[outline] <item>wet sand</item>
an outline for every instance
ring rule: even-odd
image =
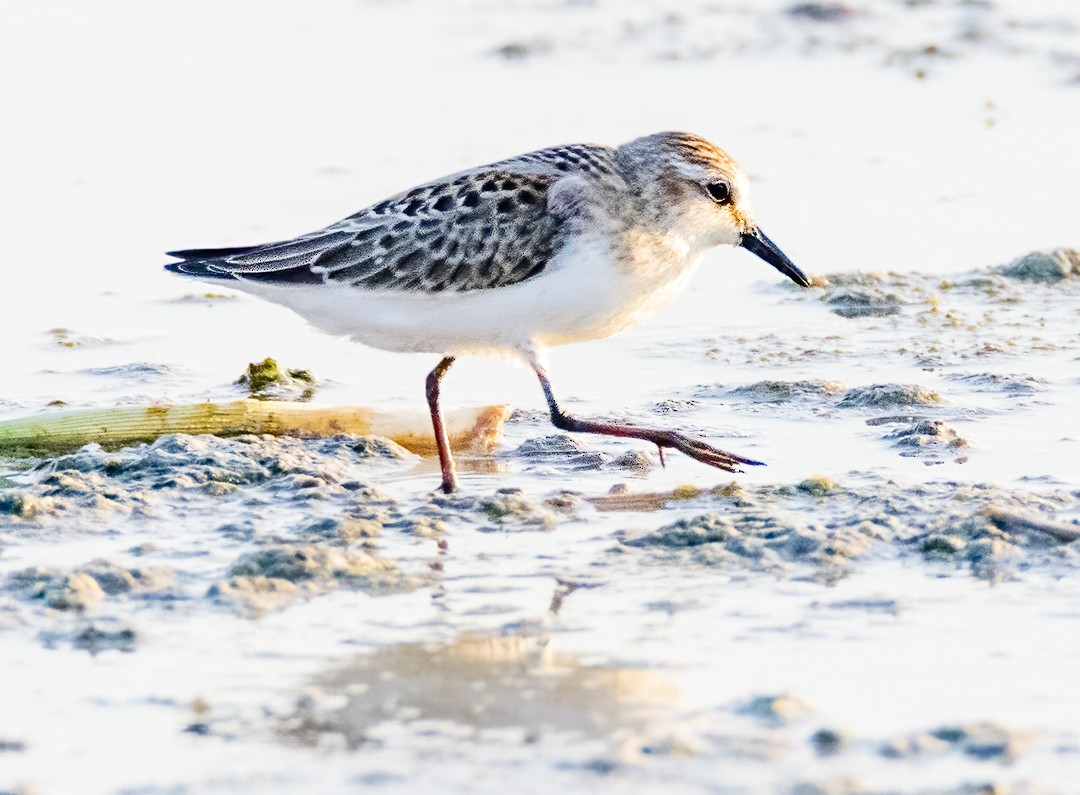
[[[215,773],[190,783],[211,790],[242,752],[261,769],[236,786],[264,792],[361,782],[389,791],[415,791],[455,781],[468,792],[488,790],[467,775],[479,765],[492,780],[533,774],[575,790],[594,780],[625,791],[648,791],[675,776],[689,792],[713,782],[712,765],[723,764],[735,791],[864,792],[899,776],[913,792],[974,792],[985,783],[1014,787],[1049,780],[1080,763],[1080,745],[1071,723],[1076,646],[1066,639],[1080,558],[1080,486],[1063,476],[996,484],[966,478],[1004,416],[1021,428],[1052,410],[1061,382],[1033,359],[1029,320],[1073,313],[1080,277],[1034,286],[1004,269],[954,277],[833,275],[811,293],[759,290],[759,299],[798,304],[857,326],[859,344],[802,336],[801,350],[831,348],[813,367],[824,378],[696,385],[630,416],[679,427],[715,427],[711,415],[770,435],[791,424],[812,422],[817,439],[861,437],[869,467],[785,482],[757,473],[732,479],[683,461],[661,470],[657,455],[619,442],[553,434],[539,413],[518,412],[496,454],[466,459],[463,495],[434,494],[435,464],[378,437],[282,438],[167,435],[152,444],[111,451],[91,446],[72,454],[9,465],[0,494],[4,523],[3,636],[24,687],[11,713],[29,716],[46,688],[54,716],[10,723],[10,757],[27,760],[99,745],[76,729],[83,715],[109,714],[116,742],[130,743],[147,721],[175,732],[170,760],[213,758]],[[732,344],[686,343],[682,350],[740,373],[790,353],[792,338],[769,334]],[[886,353],[923,371],[909,382],[852,385],[851,374]],[[837,296],[852,296],[853,287],[888,297],[896,312],[836,313]],[[97,680],[91,705],[54,692],[55,677]],[[111,783],[185,780],[188,774],[140,772],[137,765],[117,768]],[[132,685],[105,696],[95,670],[102,664]],[[1060,335],[1047,357],[1075,358],[1080,338]],[[320,774],[296,772],[304,754],[318,754]],[[439,759],[438,768],[418,772],[409,759]],[[71,733],[45,731],[57,719],[73,722]],[[1020,357],[1044,374],[1015,372]],[[757,431],[724,443],[749,445]]]

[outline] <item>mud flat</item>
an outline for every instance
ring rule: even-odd
[[[1073,643],[1080,552],[1080,477],[1069,423],[1080,387],[1070,368],[1080,354],[1074,322],[1080,287],[1072,250],[1052,250],[946,278],[914,273],[843,273],[818,276],[815,290],[762,289],[801,331],[736,329],[721,336],[659,335],[634,359],[654,358],[659,390],[622,414],[625,421],[669,425],[768,460],[771,466],[733,477],[673,456],[665,469],[653,450],[615,440],[554,434],[544,413],[525,409],[509,417],[504,443],[491,453],[462,452],[463,491],[449,496],[437,493],[437,463],[379,436],[161,435],[152,442],[4,460],[0,478],[0,644],[21,687],[0,720],[3,755],[37,781],[42,758],[78,759],[93,743],[80,733],[51,732],[53,713],[79,721],[108,720],[125,748],[147,729],[172,749],[153,769],[115,764],[102,792],[208,786],[240,757],[257,759],[261,772],[242,783],[242,791],[288,791],[298,783],[334,791],[350,781],[404,793],[471,779],[479,765],[497,779],[522,775],[579,791],[589,780],[644,793],[674,778],[689,788],[712,786],[716,764],[730,771],[732,790],[813,793],[1024,791],[1080,765],[1073,681],[1080,645]],[[321,772],[300,774],[315,754]]]
[[[738,424],[724,446],[764,445],[770,461],[821,453],[822,471],[778,480],[771,469],[723,477],[678,458],[662,468],[654,451],[612,440],[554,434],[541,412],[515,412],[500,449],[461,457],[464,491],[451,497],[435,492],[436,464],[382,437],[340,434],[316,439],[244,434],[232,438],[169,433],[151,442],[108,450],[92,443],[70,454],[6,460],[0,483],[0,643],[24,687],[0,723],[3,753],[18,769],[37,770],[42,757],[76,759],[92,742],[29,716],[40,699],[74,720],[106,719],[131,744],[147,726],[173,748],[161,769],[118,766],[101,791],[167,791],[178,780],[200,789],[241,757],[257,759],[262,772],[240,785],[244,791],[289,791],[299,781],[333,790],[350,781],[401,793],[471,777],[479,764],[497,778],[526,774],[575,789],[590,781],[643,793],[674,777],[690,788],[710,786],[717,763],[730,770],[732,791],[861,792],[1025,792],[1080,765],[1072,680],[1080,652],[1071,641],[1080,557],[1080,481],[1067,460],[1039,459],[1041,468],[995,481],[971,475],[1004,467],[1017,453],[1000,434],[1024,437],[1069,406],[1080,386],[1059,368],[1080,351],[1078,334],[1033,335],[1033,325],[1059,327],[1074,314],[1079,279],[1029,279],[1029,266],[1012,264],[943,279],[915,274],[838,274],[820,278],[816,292],[778,292],[780,303],[857,328],[858,345],[829,329],[792,341],[777,334],[683,341],[680,363],[713,362],[736,381],[674,384],[626,417],[712,435]],[[857,289],[887,295],[896,312],[840,312]],[[761,362],[788,361],[787,380],[756,378]],[[1050,449],[1072,449],[1071,436],[1050,435]],[[212,759],[206,773],[192,776],[186,765]],[[299,773],[316,753],[321,773]],[[438,758],[439,768],[417,769],[419,758]]]
[[[319,440],[168,435],[150,444],[108,452],[92,446],[9,473],[0,493],[3,639],[24,661],[66,651],[48,667],[74,675],[99,658],[136,676],[126,692],[134,707],[106,698],[111,716],[130,716],[121,734],[138,731],[141,710],[185,739],[180,758],[199,758],[203,745],[225,756],[254,753],[277,792],[293,786],[292,765],[317,752],[327,781],[365,781],[393,793],[467,774],[480,756],[494,775],[525,767],[571,785],[583,777],[643,792],[671,773],[704,785],[714,764],[730,765],[735,781],[800,782],[798,792],[865,792],[863,785],[833,771],[860,768],[906,777],[931,760],[958,792],[975,792],[970,782],[1013,782],[1036,767],[1080,762],[1080,745],[1063,727],[996,713],[993,697],[977,710],[947,701],[957,714],[926,705],[910,729],[898,718],[867,720],[849,707],[845,685],[810,685],[807,672],[828,683],[838,676],[818,655],[840,653],[869,664],[881,642],[896,655],[916,623],[951,600],[973,598],[989,583],[1008,601],[1074,578],[1080,565],[1080,489],[1025,489],[955,482],[905,483],[864,475],[850,481],[818,476],[787,484],[728,483],[650,492],[647,476],[617,464],[615,456],[555,437],[530,437],[497,458],[503,474],[473,474],[466,494],[447,497],[426,491],[433,473],[411,474],[418,459],[385,439],[343,436]],[[942,404],[930,391],[881,386],[846,391],[771,387],[765,392],[874,408]],[[781,642],[813,649],[800,677],[740,675],[718,685],[717,653],[741,672],[748,664],[770,669],[776,631]],[[16,760],[57,751],[57,743],[32,725],[12,723],[5,738]],[[881,691],[900,671],[881,661],[855,688]],[[543,486],[558,477],[594,488],[629,475],[637,480],[587,492]],[[920,451],[944,434],[932,420],[915,423]],[[172,672],[208,654],[214,668],[175,679]],[[417,754],[440,758],[439,772],[418,772],[406,762]],[[170,774],[126,771],[115,780],[166,781]],[[1051,635],[1066,617],[1040,622]],[[783,616],[799,616],[792,627],[773,626]],[[286,749],[278,759],[266,749],[268,741]],[[706,616],[719,631],[700,632]],[[1010,647],[995,633],[990,648]]]

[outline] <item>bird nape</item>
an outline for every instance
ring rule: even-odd
[[[320,329],[389,351],[438,353],[443,357],[427,377],[426,392],[441,464],[443,492],[455,492],[459,483],[440,408],[440,383],[459,354],[512,352],[528,363],[539,379],[553,423],[560,430],[638,439],[656,445],[663,463],[665,449],[675,449],[703,463],[731,472],[762,462],[727,453],[677,431],[581,419],[564,410],[555,397],[544,359],[548,347],[610,336],[661,309],[684,287],[706,251],[721,244],[746,248],[804,288],[811,285],[804,273],[761,231],[750,208],[748,179],[733,158],[708,141],[687,133],[667,132],[636,139],[618,147],[584,144],[551,147],[474,168],[407,190],[315,232],[264,245],[171,252],[180,260],[165,267],[173,272],[231,286],[289,307]]]

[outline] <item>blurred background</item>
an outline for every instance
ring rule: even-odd
[[[614,144],[666,128],[691,130],[727,148],[751,173],[762,227],[807,271],[878,270],[950,272],[998,264],[1035,248],[1077,244],[1074,186],[1080,174],[1074,135],[1080,111],[1080,52],[1075,4],[1068,0],[808,3],[633,0],[382,1],[142,3],[12,2],[0,8],[0,88],[6,121],[0,132],[5,287],[0,293],[1,355],[7,383],[0,411],[39,406],[55,398],[75,403],[126,397],[73,372],[118,359],[101,341],[127,346],[120,359],[164,361],[186,375],[170,385],[170,397],[204,394],[236,374],[237,364],[272,354],[344,383],[372,367],[402,375],[402,398],[430,364],[426,357],[386,357],[310,333],[299,318],[250,298],[193,308],[177,301],[204,290],[161,271],[165,249],[263,243],[315,229],[420,181],[545,145],[581,141]],[[745,314],[739,286],[775,277],[740,251],[712,252],[688,296],[653,324],[730,324]],[[555,353],[569,392],[587,391],[576,375],[583,365],[573,350]],[[515,377],[493,400],[538,400],[533,383]],[[467,362],[462,385],[505,376],[501,365]],[[42,369],[72,373],[72,380],[40,377]],[[336,400],[377,398],[345,391]]]

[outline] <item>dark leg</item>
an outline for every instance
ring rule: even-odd
[[[663,463],[664,448],[673,448],[703,463],[731,472],[739,472],[738,465],[759,466],[764,463],[723,452],[704,443],[673,431],[646,428],[583,420],[565,412],[559,405],[554,395],[546,371],[534,359],[531,363],[541,383],[549,408],[552,422],[558,428],[565,431],[592,433],[644,440],[657,445]]]
[[[440,383],[442,378],[454,362],[455,358],[447,355],[429,374],[426,380],[426,394],[432,420],[442,473],[442,481],[441,488],[444,493],[453,493],[457,488],[457,482],[454,463],[446,431],[439,407]]]

